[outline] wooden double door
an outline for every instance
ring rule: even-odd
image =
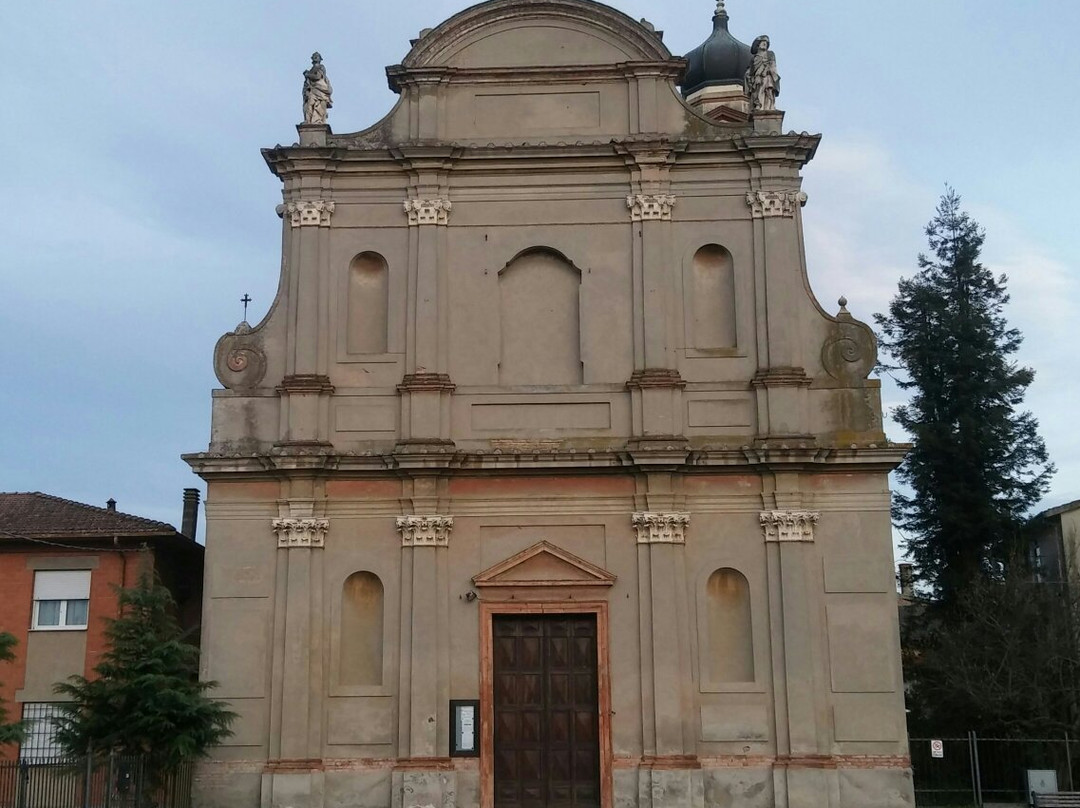
[[[492,616],[492,663],[494,808],[599,808],[601,800],[600,743],[597,656],[597,614],[516,614]]]

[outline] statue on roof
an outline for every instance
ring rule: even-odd
[[[766,34],[756,37],[751,47],[752,59],[744,78],[745,90],[750,99],[752,111],[771,111],[776,109],[775,99],[779,94],[780,77],[777,71],[775,54],[770,50],[770,40]]]
[[[328,109],[332,107],[331,95],[332,89],[320,54],[316,52],[311,56],[312,66],[304,72],[303,103],[304,123],[326,125]]]

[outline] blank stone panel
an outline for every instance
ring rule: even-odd
[[[891,613],[881,607],[892,598],[872,597],[851,598],[844,603],[832,603],[826,607],[832,691],[836,693],[890,693],[896,690],[896,663],[899,657],[893,639],[894,634],[895,604]]]

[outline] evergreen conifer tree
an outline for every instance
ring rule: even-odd
[[[154,777],[159,777],[184,761],[204,754],[206,749],[230,735],[229,725],[234,716],[223,703],[209,698],[207,693],[216,683],[197,681],[199,648],[186,641],[174,615],[176,606],[168,589],[145,574],[134,588],[119,589],[120,616],[106,621],[107,650],[93,670],[93,677],[74,676],[55,687],[56,692],[70,699],[58,724],[56,738],[69,754],[82,755],[89,749],[144,756]]]
[[[0,699],[0,747],[7,744],[20,742],[24,734],[24,724],[20,722],[12,722],[8,720],[8,711],[4,702]],[[0,662],[9,662],[14,660],[14,654],[13,649],[17,642],[16,638],[8,632],[0,632]]]
[[[1024,517],[1045,492],[1053,470],[1032,414],[1018,410],[1034,373],[1012,360],[1022,341],[1021,332],[1008,326],[1002,310],[1008,301],[1005,276],[997,277],[978,260],[986,233],[960,207],[960,196],[948,188],[926,230],[931,256],[919,255],[919,273],[902,281],[886,315],[876,315],[883,350],[893,361],[882,368],[902,372],[896,383],[911,394],[910,402],[895,409],[894,418],[913,437],[914,447],[897,472],[913,493],[894,495],[893,521],[902,531],[917,574],[947,604],[972,580],[993,575],[1015,554]]]

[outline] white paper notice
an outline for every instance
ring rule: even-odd
[[[475,710],[472,706],[463,706],[460,711],[460,724],[459,747],[462,750],[471,750],[475,748],[475,718],[474,714]]]

